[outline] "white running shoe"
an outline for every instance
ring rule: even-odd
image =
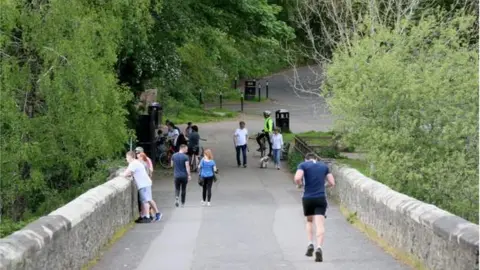
[[[207,206],[211,206],[211,203],[209,202],[208,201]]]
[[[202,207],[203,206],[206,204],[205,201],[202,200],[201,203]]]

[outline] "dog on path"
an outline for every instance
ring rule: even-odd
[[[267,168],[268,166],[269,160],[270,162],[270,157],[267,155],[263,157],[260,160],[260,168]]]

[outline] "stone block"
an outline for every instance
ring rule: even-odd
[[[136,187],[132,181],[119,176],[118,170],[113,179],[84,193],[69,203],[47,215],[29,224],[21,230],[0,240],[0,270],[41,269],[80,269],[84,265],[97,256],[100,250],[111,238],[116,231],[132,221],[138,211]]]
[[[353,168],[340,167],[333,165],[332,171],[336,179],[337,184],[335,188],[329,190],[329,195],[338,201],[351,212],[356,212],[360,221],[372,228],[393,247],[413,256],[422,262],[428,269],[446,269],[465,270],[478,269],[479,241],[479,226],[427,203],[422,202],[393,190],[386,186],[363,175]]]

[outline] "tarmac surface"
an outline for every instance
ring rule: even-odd
[[[312,257],[305,257],[307,241],[301,204],[301,190],[297,189],[285,164],[280,172],[271,166],[261,170],[258,165],[259,155],[256,151],[255,140],[249,141],[248,168],[237,168],[232,135],[237,125],[237,121],[203,124],[199,125],[201,137],[208,139],[201,146],[212,149],[220,172],[218,182],[213,186],[212,206],[201,206],[201,188],[197,183],[196,174],[188,185],[185,208],[175,208],[174,203],[174,189],[172,177],[157,171],[153,186],[153,196],[163,214],[163,218],[160,222],[148,224],[137,224],[105,252],[93,269],[100,270],[136,269],[141,270],[172,270],[203,269],[207,270],[222,269],[228,270],[253,269],[263,270],[272,269],[292,269],[305,270],[309,269],[340,270],[410,269],[393,258],[347,222],[346,218],[341,214],[337,205],[330,203],[327,213],[325,241],[323,246],[324,262],[316,263]],[[291,129],[295,132],[314,130],[329,130],[332,120],[323,106],[324,102],[321,98],[312,96],[308,99],[299,98],[290,90],[284,73],[269,77],[270,95],[275,101],[247,105],[246,112],[241,118],[246,121],[250,136],[262,129],[261,111],[265,110],[288,109],[291,113]]]

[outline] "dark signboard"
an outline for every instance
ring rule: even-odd
[[[244,96],[245,100],[251,100],[255,98],[256,92],[256,80],[247,80],[246,82],[245,80]]]

